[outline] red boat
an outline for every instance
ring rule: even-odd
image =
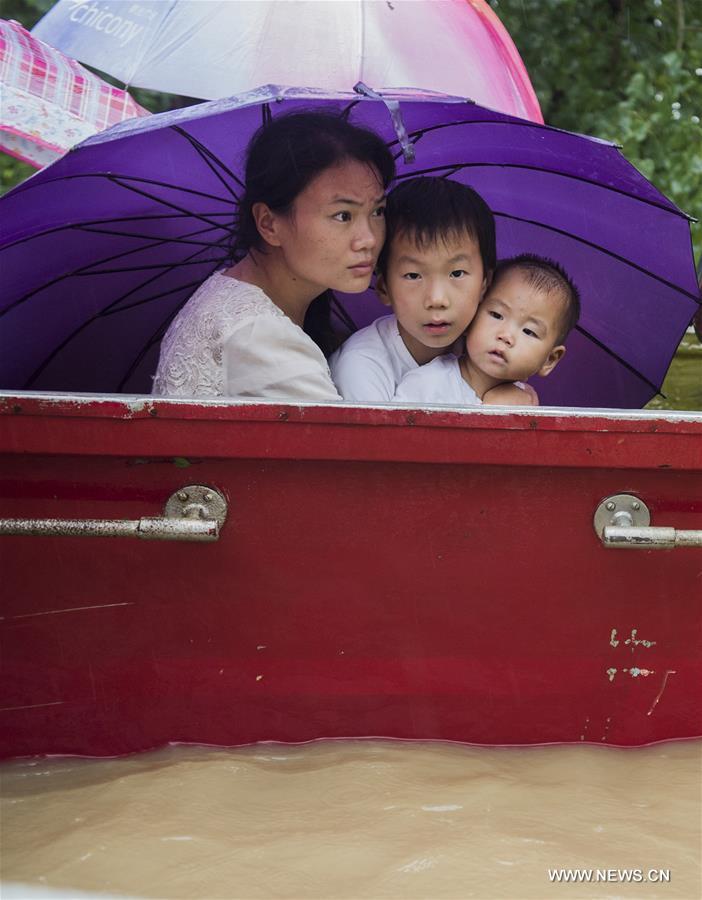
[[[176,401],[141,398],[26,394],[1,395],[0,420],[3,603],[0,753],[4,756],[35,754],[116,755],[181,741],[221,745],[365,736],[446,740],[495,745],[578,742],[625,746],[702,736],[702,414],[539,409],[535,411],[417,409]]]

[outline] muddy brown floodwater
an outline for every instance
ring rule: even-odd
[[[521,749],[483,749],[452,744],[338,740],[295,747],[265,744],[237,750],[178,747],[111,761],[60,759],[11,762],[2,765],[2,876],[4,881],[151,897],[186,898],[498,898],[651,898],[697,900],[701,897],[702,742],[678,742],[625,751],[585,745]],[[591,883],[551,882],[549,870],[590,869]]]

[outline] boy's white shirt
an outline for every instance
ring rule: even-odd
[[[380,318],[351,336],[328,360],[333,379],[342,397],[348,401],[368,402],[377,401],[385,402],[393,400],[398,386],[404,377],[420,368],[405,345],[399,333],[396,316],[390,315]]]
[[[444,354],[408,373],[398,387],[393,399],[398,402],[429,404],[461,405],[482,405],[482,401],[473,389],[464,379],[461,373],[458,357],[452,354]]]

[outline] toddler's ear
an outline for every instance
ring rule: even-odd
[[[537,374],[543,377],[547,376],[555,367],[566,352],[566,347],[562,345],[558,345],[552,349],[542,367],[538,370]]]
[[[376,292],[377,292],[382,303],[387,306],[391,306],[391,302],[387,291],[387,287],[385,279],[383,275],[379,274],[376,279],[375,288]]]

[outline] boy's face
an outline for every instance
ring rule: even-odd
[[[399,331],[405,344],[417,363],[423,364],[448,350],[473,319],[486,287],[486,279],[477,241],[468,234],[450,236],[421,249],[412,236],[400,233],[393,238],[388,258],[385,278],[379,275],[377,289],[384,304],[391,306],[397,318]]]
[[[565,309],[565,299],[556,292],[547,292],[528,283],[520,269],[512,269],[504,275],[490,288],[481,304],[466,337],[466,349],[471,365],[497,381],[523,381],[535,374],[548,375],[566,351],[564,346],[556,345]]]

